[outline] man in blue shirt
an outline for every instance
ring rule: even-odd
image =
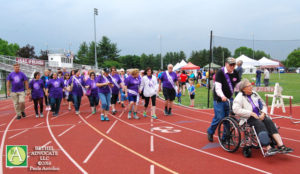
[[[260,86],[261,84],[261,74],[262,72],[259,67],[256,72],[256,86]]]

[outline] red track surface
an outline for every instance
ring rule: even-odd
[[[225,152],[218,144],[216,135],[212,144],[207,141],[206,132],[213,115],[213,110],[203,110],[191,109],[179,106],[173,106],[173,116],[163,116],[163,100],[157,100],[157,115],[159,119],[142,118],[140,111],[141,120],[127,120],[127,111],[117,106],[118,112],[116,116],[110,115],[110,122],[100,122],[99,113],[91,115],[87,98],[83,97],[80,116],[75,115],[74,110],[68,111],[66,105],[62,105],[59,117],[52,117],[51,113],[46,112],[46,118],[35,118],[32,103],[26,102],[26,111],[27,117],[20,120],[14,120],[15,113],[11,99],[0,101],[0,127],[2,158],[1,166],[3,173],[23,173],[30,172],[29,168],[6,168],[6,154],[5,149],[6,145],[28,145],[28,151],[33,152],[35,146],[51,146],[58,151],[59,155],[51,158],[52,166],[59,167],[58,173],[103,173],[107,174],[122,173],[186,173],[190,174],[197,173],[282,173],[300,173],[300,125],[291,123],[289,119],[278,119],[274,120],[280,128],[284,143],[296,151],[287,155],[280,154],[270,157],[264,158],[259,150],[252,149],[252,158],[244,158],[240,149],[234,153]],[[29,166],[37,166],[40,157],[29,156]],[[174,133],[165,133],[151,128],[166,128],[163,126],[172,127],[169,131]],[[300,107],[293,107],[294,117],[299,116]],[[276,114],[284,115],[278,109]],[[139,106],[139,112],[143,107]]]

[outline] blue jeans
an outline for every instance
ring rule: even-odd
[[[82,96],[78,96],[73,94],[73,99],[75,110],[75,111],[79,111],[81,103],[81,100]]]
[[[102,106],[100,107],[104,110],[109,111],[109,109],[111,98],[111,93],[105,93],[107,94],[101,93],[99,93],[99,97],[101,101]]]
[[[261,86],[261,77],[257,77],[256,80],[256,86]]]
[[[127,100],[125,96],[125,94],[122,89],[120,89],[121,99],[121,101],[123,101]]]
[[[226,100],[226,102],[219,102],[215,100],[214,101],[214,111],[215,115],[210,126],[207,131],[210,134],[214,134],[217,127],[220,121],[225,117],[229,115],[229,104]],[[231,101],[232,103],[232,98]]]
[[[60,108],[61,98],[50,98],[51,111],[55,113],[56,114],[58,114]]]
[[[88,96],[88,97],[90,104],[91,107],[98,106],[99,102],[99,97],[97,96],[93,96],[92,95]]]

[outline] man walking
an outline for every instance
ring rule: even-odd
[[[12,97],[14,105],[15,110],[17,115],[17,119],[21,119],[21,115],[22,117],[26,117],[25,111],[25,88],[28,92],[28,79],[24,73],[20,71],[20,65],[18,64],[14,64],[14,72],[12,72],[8,75],[7,80],[7,95]],[[12,86],[11,89],[11,93],[10,90],[10,85]]]
[[[232,104],[233,98],[232,98],[234,91],[234,89],[236,85],[240,80],[237,71],[235,70],[236,60],[230,57],[226,59],[225,67],[222,67],[216,74],[215,81],[214,96],[213,94],[214,100],[214,111],[215,115],[210,126],[207,131],[208,139],[211,142],[213,142],[213,135],[220,121],[225,117],[229,115],[229,103],[227,100],[230,100]]]

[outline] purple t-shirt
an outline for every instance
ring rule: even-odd
[[[125,79],[125,87],[126,85],[128,90],[129,89],[135,91],[137,94],[138,92],[139,86],[141,82],[142,81],[138,78],[134,78],[134,77],[130,75],[130,76]],[[136,95],[129,92],[128,91],[128,96],[136,96]]]
[[[160,78],[160,80],[161,80],[163,84],[163,88],[166,88],[173,89],[173,87],[169,80],[168,81],[168,77],[166,73],[167,72],[163,72]],[[170,72],[172,73],[169,73],[170,76],[173,80],[175,86],[176,85],[176,81],[178,80],[177,76],[175,72]]]
[[[34,80],[31,80],[29,84],[29,88],[31,89],[31,93],[32,99],[34,99],[43,98],[44,94],[44,85],[43,80],[39,79],[39,80],[32,79]]]
[[[50,79],[48,83],[48,86],[47,87],[49,91],[49,97],[52,98],[62,98],[63,96],[63,92],[64,84],[62,80],[58,79]]]
[[[85,84],[85,83],[82,77],[83,76],[75,77],[77,76],[73,76],[74,80],[73,78],[73,87],[72,92],[71,90],[72,95],[79,96],[83,96],[82,85],[84,88]],[[70,78],[68,82],[68,83],[70,86],[72,82],[72,78]]]
[[[98,77],[96,81],[98,83],[105,83],[109,82],[113,83],[110,77],[108,76],[107,75],[106,79],[102,76],[104,75],[102,75]],[[106,85],[105,86],[99,87],[99,93],[101,93],[106,94],[111,92],[110,86]]]
[[[89,86],[89,87],[91,90],[91,96],[96,96],[97,98],[98,94],[98,87],[96,85],[96,80],[97,79],[93,80],[89,78],[88,78],[86,82],[84,83],[86,83],[85,86]]]
[[[122,83],[122,81],[119,75],[120,74],[116,74],[113,76],[111,77],[115,79],[114,80],[119,86],[120,88],[120,83]],[[112,89],[112,94],[118,94],[119,93],[119,89],[121,89],[117,87],[113,81],[112,81],[114,85]]]
[[[25,91],[24,82],[27,81],[28,81],[28,79],[24,73],[22,72],[17,72],[19,73],[13,72],[12,72],[8,75],[7,80],[11,82],[12,86],[12,87],[11,91],[14,92],[23,92]]]

